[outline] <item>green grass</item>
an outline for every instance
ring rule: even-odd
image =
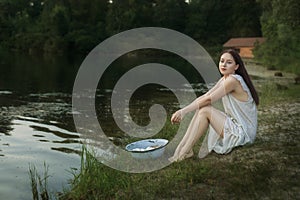
[[[29,167],[29,174],[31,183],[32,197],[35,200],[46,200],[51,199],[51,195],[49,192],[48,186],[47,184],[47,180],[49,177],[48,172],[49,166],[44,163],[44,173],[42,177],[37,171],[35,166],[31,165]]]
[[[132,174],[119,171],[110,168],[98,162],[90,153],[83,149],[82,158],[82,166],[79,174],[74,174],[74,178],[72,182],[72,190],[64,192],[66,193],[60,199],[156,199],[157,197],[166,198],[180,196],[182,189],[188,189],[193,184],[201,183],[207,181],[210,167],[203,163],[198,163],[193,160],[189,160],[185,162],[177,163],[162,170],[150,173]]]
[[[293,84],[283,85],[277,84],[272,81],[271,81],[264,83],[258,90],[260,101],[260,106],[267,106],[276,103],[300,98],[300,85]]]
[[[251,162],[252,154],[243,154],[244,161],[239,158],[239,153],[243,152],[243,149],[251,150],[251,146],[247,147],[239,148],[227,156],[233,158],[233,161],[227,160],[222,160],[222,155],[211,154],[208,159],[200,160],[195,157],[179,163],[175,163],[161,170],[152,173],[136,174],[131,174],[114,170],[100,163],[87,152],[85,152],[84,161],[80,174],[75,175],[72,185],[72,190],[66,192],[60,199],[157,199],[218,199],[222,198],[239,199],[239,197],[243,197],[247,199],[257,199],[270,193],[272,188],[272,182],[270,179],[275,171],[275,165],[271,158],[265,157],[268,162]]]
[[[172,164],[161,170],[149,173],[137,174],[133,174],[117,171],[106,166],[98,162],[89,152],[83,151],[81,172],[73,177],[72,190],[66,191],[62,199],[241,199],[249,199],[272,198],[283,197],[289,189],[289,180],[286,175],[286,171],[279,168],[278,165],[279,158],[274,158],[267,153],[260,154],[261,150],[273,152],[279,149],[273,142],[267,144],[258,138],[257,142],[252,145],[248,145],[241,148],[237,148],[231,153],[225,156],[212,153],[206,158],[201,160],[195,156],[182,162]],[[277,85],[271,81],[262,85],[260,92],[261,108],[269,106],[275,103],[299,99],[300,85],[288,85],[287,89],[278,89]],[[270,118],[265,118],[261,123],[271,124],[276,119]],[[175,131],[177,127],[166,125],[165,130],[171,132]],[[195,148],[197,152],[199,146],[199,142]],[[276,179],[286,180],[282,183]],[[169,140],[171,135],[166,136]]]
[[[219,155],[212,153],[204,159],[199,160],[196,156],[178,163],[174,163],[160,170],[149,173],[143,173],[137,174],[122,172],[111,168],[101,163],[94,157],[92,153],[83,148],[81,156],[81,167],[80,172],[73,172],[74,177],[71,182],[71,189],[67,190],[58,198],[63,200],[84,199],[128,199],[132,200],[139,199],[269,199],[294,198],[295,194],[291,188],[300,186],[293,178],[290,167],[295,167],[295,161],[287,159],[286,154],[297,156],[299,151],[299,146],[290,146],[280,150],[276,136],[277,130],[271,128],[270,132],[263,134],[272,134],[275,140],[266,142],[263,138],[258,138],[254,144],[235,149],[228,155]],[[300,89],[300,85],[288,85],[287,89],[278,90],[276,84],[270,81],[262,85],[259,89],[261,103],[259,109],[267,109],[275,103],[298,101],[300,97],[299,93]],[[278,121],[278,116],[268,115],[267,113],[259,116],[259,124],[273,124]],[[178,126],[173,126],[167,123],[159,137],[164,137],[171,140],[173,132],[177,130]],[[37,178],[32,188],[37,188],[37,183],[42,183],[45,179]],[[199,148],[199,142],[195,147],[196,153]],[[32,170],[33,177],[37,177],[36,173]],[[276,157],[272,155],[285,155]],[[44,193],[42,189],[39,193]]]
[[[74,177],[72,181],[72,190],[67,192],[61,199],[92,199],[96,197],[100,199],[106,199],[112,196],[117,196],[118,190],[125,190],[130,186],[130,181],[126,180],[125,174],[116,170],[109,168],[98,162],[96,158],[84,148],[83,147],[81,158],[81,168],[79,174],[73,173]]]

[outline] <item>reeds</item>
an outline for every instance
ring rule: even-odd
[[[50,199],[50,195],[48,191],[47,179],[49,178],[48,171],[49,167],[44,161],[44,172],[42,176],[38,173],[35,166],[34,165],[30,165],[29,168],[29,174],[31,182],[31,187],[33,200],[48,200]]]

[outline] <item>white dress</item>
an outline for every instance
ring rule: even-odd
[[[256,135],[257,127],[257,109],[256,104],[253,99],[249,89],[243,79],[240,75],[235,74],[231,75],[239,81],[243,89],[247,92],[248,96],[247,101],[240,101],[230,94],[225,95],[222,99],[224,109],[226,114],[226,118],[223,133],[224,133],[223,138],[219,136],[214,129],[210,125],[209,131],[204,140],[199,152],[199,157],[202,158],[206,156],[209,152],[214,151],[219,154],[224,154],[228,153],[235,147],[247,144],[248,143],[253,143]]]

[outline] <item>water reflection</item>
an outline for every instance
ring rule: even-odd
[[[54,192],[60,191],[68,186],[68,180],[72,178],[72,174],[67,170],[80,168],[80,160],[81,142],[79,136],[74,127],[71,110],[71,94],[74,80],[79,66],[83,59],[83,56],[70,57],[64,56],[29,55],[0,50],[0,199],[32,199],[31,194],[30,181],[28,173],[29,169],[29,163],[37,167],[39,174],[43,174],[43,165],[45,161],[49,168],[49,172],[50,176],[48,185],[50,190]]]
[[[74,114],[81,115],[80,111],[72,111],[71,98],[72,88],[77,71],[84,57],[73,57],[61,56],[57,57],[31,56],[6,52],[0,52],[0,170],[0,199],[31,199],[30,180],[28,174],[29,164],[35,165],[38,170],[43,170],[43,165],[45,161],[49,167],[50,178],[48,184],[52,191],[60,191],[67,186],[68,179],[72,178],[72,174],[67,170],[80,168],[80,155],[82,141],[75,128],[72,116]],[[100,80],[96,95],[91,97],[96,99],[96,108],[99,122],[110,141],[119,146],[125,146],[128,138],[117,126],[110,110],[110,99],[115,83],[125,72],[138,65],[151,62],[163,63],[171,66],[173,65],[192,82],[197,83],[192,86],[197,93],[203,93],[204,85],[198,84],[203,79],[195,75],[195,71],[183,60],[165,57],[165,62],[155,56],[150,59],[144,56],[138,56],[129,60],[125,55],[115,61]],[[173,92],[161,86],[148,85],[137,90],[130,101],[130,113],[132,118],[138,125],[145,126],[149,121],[149,108],[154,104],[163,105],[169,114],[179,107]],[[190,88],[183,86],[184,92],[190,92]],[[109,154],[106,148],[103,153]]]
[[[81,142],[78,133],[73,130],[71,121],[72,117],[66,112],[70,111],[71,104],[59,102],[60,103],[47,102],[27,102],[22,105],[15,106],[1,107],[1,120],[0,147],[0,189],[1,199],[31,199],[30,183],[28,174],[29,164],[34,164],[41,174],[44,161],[49,167],[49,171],[51,175],[49,179],[49,187],[55,191],[62,191],[63,185],[67,186],[67,180],[73,176],[65,170],[72,168],[76,169],[80,164],[80,158],[79,154],[81,150]]]
[[[71,92],[75,76],[76,76],[77,70],[84,57],[85,56],[70,56],[64,55],[60,56],[42,55],[31,55],[14,52],[4,51],[0,51],[0,90],[7,90],[21,94],[41,93],[56,92],[65,92],[69,93]]]

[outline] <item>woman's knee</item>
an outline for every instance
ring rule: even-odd
[[[211,114],[212,110],[212,106],[206,106],[201,108],[200,107],[199,114],[202,115],[203,115],[207,117],[208,119]]]

